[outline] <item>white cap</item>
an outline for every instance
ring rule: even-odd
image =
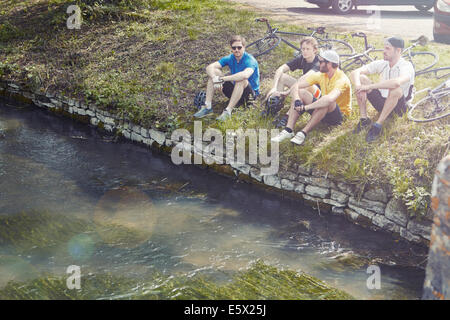
[[[319,54],[319,56],[328,61],[334,63],[339,64],[340,58],[339,60],[339,56],[337,52],[333,50],[327,50],[323,51],[321,50]]]

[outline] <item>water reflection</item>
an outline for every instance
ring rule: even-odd
[[[13,242],[0,248],[0,254],[10,252],[0,257],[0,287],[9,279],[26,279],[36,273],[22,271],[29,268],[63,275],[67,265],[78,264],[91,273],[110,272],[131,277],[140,286],[145,275],[155,271],[165,275],[183,274],[191,277],[198,274],[208,274],[220,281],[227,279],[235,272],[247,269],[251,264],[260,259],[275,267],[308,273],[359,298],[420,298],[424,274],[423,269],[388,266],[389,262],[412,265],[421,259],[410,254],[410,247],[402,242],[395,242],[386,235],[365,230],[338,217],[321,217],[296,202],[265,193],[247,184],[238,183],[192,166],[177,167],[169,163],[169,158],[153,154],[144,148],[127,143],[111,143],[99,133],[84,126],[35,110],[0,107],[0,119],[4,138],[0,140],[0,217],[35,210],[45,210],[52,214],[38,221],[49,231],[47,237],[55,237],[49,241],[36,241],[40,236],[19,235],[24,238],[21,250],[27,254],[22,260]],[[382,290],[370,291],[366,289],[366,267],[374,263],[382,265]],[[13,267],[11,257],[19,259],[20,268]]]

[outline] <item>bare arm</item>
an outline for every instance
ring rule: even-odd
[[[240,72],[236,73],[232,75],[220,77],[224,81],[241,81],[249,79],[254,72],[255,71],[251,68],[246,68],[246,69]]]
[[[368,75],[369,73],[368,69],[364,66],[363,66],[351,72],[350,77],[351,82],[357,87],[361,86],[361,82],[360,78],[361,74]]]
[[[410,80],[409,76],[401,76],[395,79],[383,80],[377,83],[373,83],[373,84],[367,86],[368,90],[377,89],[395,89],[406,83]]]
[[[332,90],[329,94],[322,96],[321,98],[314,102],[310,104],[305,106],[305,111],[308,110],[316,109],[320,108],[327,107],[332,103],[336,101],[341,94],[341,90],[336,88]]]
[[[278,68],[275,73],[274,79],[273,86],[272,88],[276,90],[276,89],[278,86],[279,81],[282,75],[290,70],[289,66],[286,64],[284,64]]]

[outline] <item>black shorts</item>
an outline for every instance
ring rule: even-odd
[[[367,93],[367,97],[370,102],[375,109],[379,112],[381,112],[384,106],[386,99],[387,98],[382,97],[381,92],[377,89],[373,89],[368,95]],[[401,116],[403,114],[407,111],[407,107],[406,100],[404,96],[402,96],[399,100],[396,106],[395,105],[394,111],[397,115]]]
[[[255,93],[250,84],[248,84],[246,88],[245,88],[241,97],[237,104],[237,106],[244,104],[244,102],[248,101],[249,96],[252,95],[255,97]],[[222,91],[226,97],[231,98],[232,93],[234,89],[235,84],[233,82],[229,81],[225,81],[222,87]]]
[[[328,112],[325,116],[321,121],[329,125],[339,125],[341,124],[343,120],[343,116],[341,111],[338,105],[336,103],[336,107],[332,112]],[[312,115],[312,113],[315,111],[313,110],[308,110],[306,111]],[[318,100],[317,98],[313,97],[313,101],[311,102],[314,102]]]

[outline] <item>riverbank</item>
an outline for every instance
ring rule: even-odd
[[[0,77],[7,82],[4,87],[11,92],[22,93],[37,104],[61,112],[141,143],[168,148],[174,147],[169,134],[176,128],[192,128],[193,100],[196,91],[204,87],[206,79],[203,67],[228,52],[226,38],[233,33],[240,33],[246,36],[249,42],[262,35],[261,26],[253,22],[254,14],[230,3],[212,1],[136,1],[132,6],[113,1],[99,1],[97,6],[80,3],[84,19],[80,30],[68,30],[66,26],[68,1],[23,1],[13,5],[0,4],[3,15],[0,19]],[[439,161],[448,150],[449,122],[442,121],[426,125],[416,125],[403,118],[392,119],[386,126],[385,135],[378,144],[366,145],[363,135],[352,135],[351,131],[358,121],[358,113],[355,107],[354,112],[340,127],[332,129],[320,128],[312,133],[304,146],[295,149],[288,143],[280,144],[280,164],[282,169],[278,175],[265,177],[258,175],[258,168],[243,166],[233,168],[215,167],[268,186],[293,194],[320,206],[321,210],[347,215],[352,220],[367,226],[389,230],[411,241],[428,243],[432,211],[428,206],[433,171]],[[232,119],[221,125],[211,121],[204,121],[203,128],[214,127],[223,132],[228,129],[271,128],[271,120],[260,119],[261,102],[257,100],[255,109],[237,110]],[[292,57],[292,51],[280,45],[272,54],[261,57],[262,93],[270,87],[273,74],[277,67]],[[440,65],[448,64],[450,54],[443,45],[431,44],[424,48],[440,53]],[[213,106],[217,114],[225,104],[223,99]],[[420,78],[417,82],[418,89],[430,84]],[[287,29],[302,30],[302,28],[279,24]],[[308,121],[306,117],[299,120],[298,128]],[[382,43],[380,38],[371,38],[372,43]],[[357,48],[362,43],[352,43]]]
[[[30,276],[50,284],[58,294],[65,293],[56,288],[55,278],[61,281],[70,265],[81,266],[83,294],[88,294],[91,283],[109,273],[130,279],[126,283],[136,283],[133,287],[146,288],[156,270],[177,277],[208,276],[217,280],[219,285],[240,271],[246,271],[254,261],[260,260],[272,267],[308,274],[350,294],[357,299],[419,299],[422,292],[427,249],[394,238],[382,232],[375,232],[350,223],[340,216],[318,214],[300,202],[284,198],[280,192],[272,193],[265,192],[251,184],[219,175],[211,170],[191,165],[176,166],[157,150],[120,140],[114,143],[113,136],[89,126],[32,106],[0,102],[0,125],[3,136],[0,140],[2,179],[0,186],[1,200],[0,255],[0,283],[15,282],[9,288],[20,294],[31,288]],[[382,290],[371,290],[366,287],[369,265],[379,265],[382,275]],[[126,293],[128,287],[119,285],[96,291],[101,298],[113,292]],[[130,289],[129,294],[138,297],[139,293]],[[40,294],[44,293],[35,281]],[[257,269],[254,276],[262,275]]]

